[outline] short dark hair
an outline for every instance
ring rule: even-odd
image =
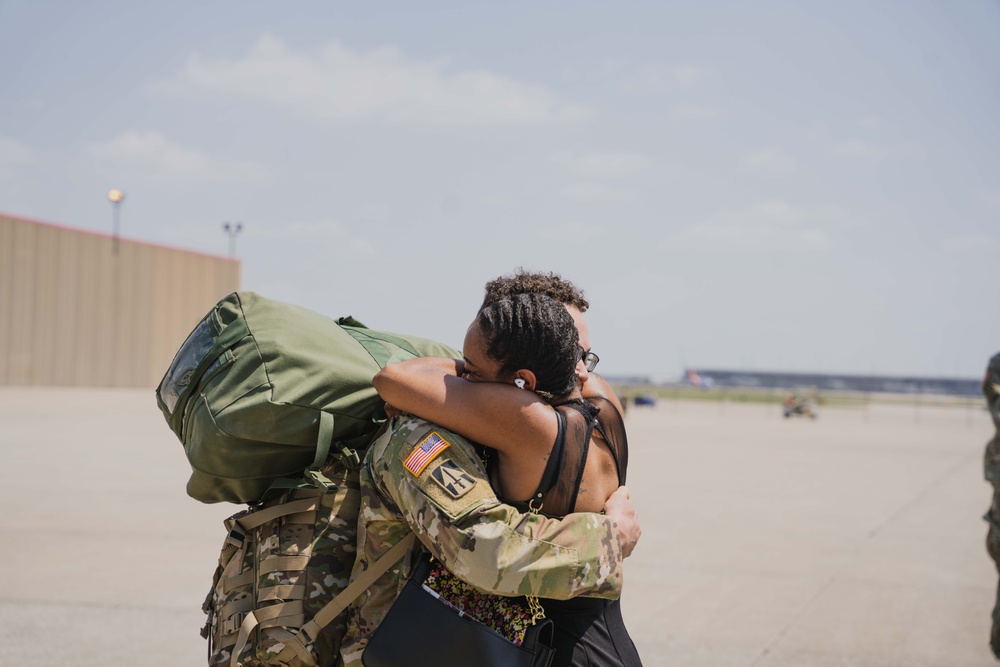
[[[528,272],[519,267],[513,274],[504,275],[488,282],[485,287],[485,294],[481,309],[501,299],[520,294],[526,294],[535,293],[547,296],[567,306],[573,306],[585,313],[589,307],[589,303],[584,296],[583,291],[570,282],[555,273]]]
[[[487,356],[501,363],[500,377],[509,376],[521,368],[534,372],[536,379],[536,389],[556,395],[566,394],[573,389],[577,381],[575,370],[580,357],[578,334],[574,321],[562,303],[545,295],[530,293],[503,298],[484,307],[477,316],[477,321],[483,334]]]

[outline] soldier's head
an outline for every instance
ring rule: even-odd
[[[565,395],[577,387],[576,366],[582,355],[578,334],[572,317],[562,303],[545,295],[530,293],[501,298],[482,308],[467,331],[463,351],[465,359],[465,378],[474,381],[497,381],[517,384],[531,390],[547,392],[557,396]]]
[[[488,282],[485,287],[485,295],[481,309],[501,299],[521,294],[542,294],[562,303],[572,317],[578,332],[579,344],[588,356],[577,363],[576,374],[582,384],[588,379],[589,373],[596,366],[597,356],[592,354],[588,325],[583,314],[588,310],[589,304],[582,291],[572,283],[553,272],[529,272],[519,267],[514,273],[502,276]]]

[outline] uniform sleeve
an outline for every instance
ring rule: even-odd
[[[622,584],[622,554],[617,528],[611,519],[595,513],[577,513],[558,520],[522,512],[497,500],[474,449],[463,438],[421,420],[415,429],[399,429],[372,469],[383,492],[389,494],[415,533],[428,549],[456,575],[484,592],[505,595],[533,595],[562,600],[581,595],[614,599],[620,596]]]
[[[991,358],[987,366],[986,374],[982,384],[982,389],[992,418],[996,427],[998,434],[1000,434],[1000,352]]]

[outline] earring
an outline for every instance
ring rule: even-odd
[[[515,378],[514,383],[515,386],[520,389],[524,389],[525,387],[525,380],[522,378]]]

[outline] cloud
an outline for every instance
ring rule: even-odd
[[[561,151],[552,155],[551,160],[555,163],[565,168],[578,177],[590,179],[608,179],[615,180],[629,178],[647,169],[653,162],[652,158],[644,154],[632,152],[591,152],[575,154],[567,151]]]
[[[714,107],[694,104],[679,104],[669,107],[667,114],[668,119],[676,121],[702,121],[711,120],[722,117],[724,115],[722,111]]]
[[[206,91],[259,100],[294,114],[329,121],[379,121],[397,125],[470,126],[517,125],[578,121],[593,116],[591,109],[564,100],[544,86],[524,82],[482,70],[449,71],[447,60],[418,60],[409,58],[394,47],[383,47],[367,52],[354,51],[334,41],[311,53],[294,51],[272,36],[262,36],[245,57],[238,59],[206,59],[194,54],[171,79],[151,85],[151,91],[163,94],[185,95],[195,91]]]
[[[942,250],[948,254],[959,255],[977,255],[995,257],[1000,250],[1000,239],[997,235],[977,234],[968,234],[947,239],[942,245]]]
[[[384,204],[374,203],[368,203],[352,209],[351,213],[354,217],[368,221],[382,221],[388,219],[390,214],[390,208]]]
[[[577,245],[585,245],[609,233],[606,225],[602,225],[583,222],[572,221],[539,228],[535,234],[536,238],[544,240],[556,241],[561,243]]]
[[[37,157],[36,151],[24,144],[8,138],[0,136],[0,162],[7,164],[26,164],[35,161]]]
[[[370,251],[374,249],[365,238],[353,234],[348,226],[332,220],[320,220],[318,221],[296,221],[284,224],[262,228],[258,235],[262,239],[272,241],[279,241],[295,245],[307,244],[314,247],[334,247],[356,251]]]
[[[862,159],[872,161],[880,161],[892,159],[907,159],[923,157],[926,153],[926,149],[919,143],[911,141],[900,142],[889,146],[877,144],[859,139],[851,139],[839,143],[833,150],[834,154],[847,158]]]
[[[688,64],[684,64],[671,68],[668,72],[668,80],[672,83],[677,86],[686,88],[694,86],[708,74],[707,70]]]
[[[246,162],[216,160],[199,151],[171,143],[161,135],[152,132],[148,133],[127,132],[107,141],[88,144],[84,149],[87,154],[100,160],[111,163],[115,168],[124,169],[138,168],[147,171],[146,176],[154,181],[171,183],[184,182],[236,182],[263,183],[269,179],[269,173],[260,166]]]
[[[871,143],[858,139],[853,139],[841,143],[834,148],[834,153],[838,155],[850,157],[869,157],[880,158],[885,155],[885,150]]]
[[[0,135],[0,180],[10,180],[14,179],[20,167],[33,163],[39,158],[36,151],[26,145]]]
[[[712,74],[709,70],[689,64],[681,64],[665,68],[658,65],[647,65],[637,68],[632,73],[625,75],[619,89],[624,93],[636,95],[644,95],[657,93],[666,90],[680,90],[693,88]]]
[[[995,211],[1000,211],[1000,189],[997,190],[989,191],[982,193],[981,198],[982,202],[984,203],[988,210]]]
[[[747,155],[740,162],[740,169],[745,172],[768,178],[777,178],[789,175],[794,172],[797,164],[794,158],[779,148],[771,147]]]
[[[789,251],[822,250],[832,245],[832,239],[818,226],[817,222],[830,219],[835,213],[821,210],[815,211],[806,210],[782,201],[769,201],[750,206],[743,209],[722,211],[696,224],[680,233],[676,238],[667,240],[671,244],[678,240],[702,247],[707,250],[726,251]]]
[[[570,184],[560,189],[559,194],[563,197],[575,203],[584,204],[611,203],[630,203],[636,201],[637,197],[636,190],[612,187],[599,182],[588,181]]]

